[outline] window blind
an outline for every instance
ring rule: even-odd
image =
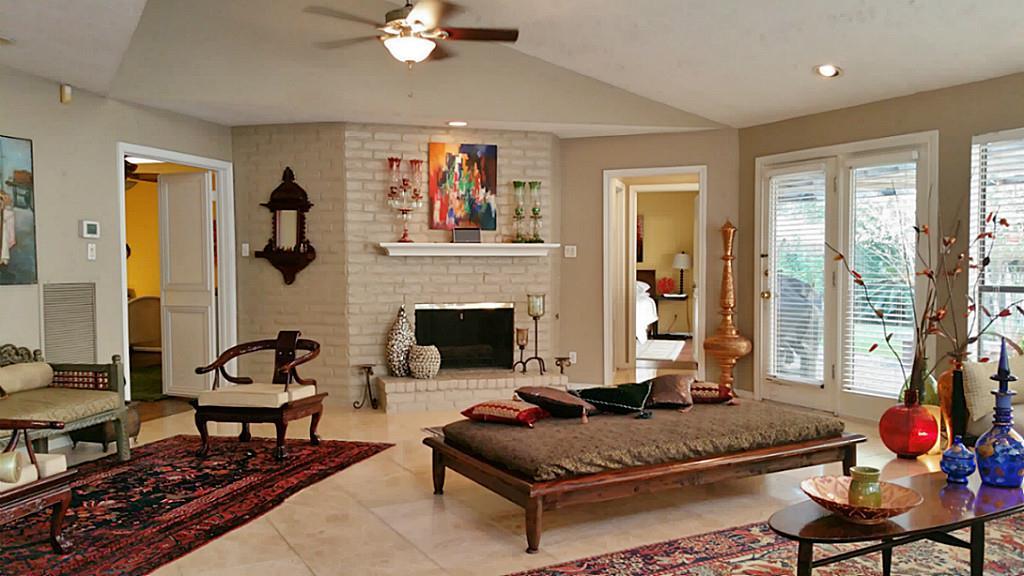
[[[769,282],[772,295],[770,307],[770,378],[821,385],[823,381],[823,348],[824,331],[823,300],[824,292],[826,171],[812,170],[772,176],[769,180],[770,201],[769,214]]]
[[[887,332],[892,335],[888,342],[900,357],[908,375],[914,354],[914,277],[915,240],[913,227],[916,222],[917,190],[917,163],[913,161],[856,167],[850,169],[850,229],[848,262],[862,277],[868,292],[849,278],[843,316],[842,385],[844,391],[896,398],[904,382],[904,370],[886,342]],[[884,323],[872,308],[872,304],[885,315]]]
[[[977,263],[988,254],[991,263],[982,271],[971,269],[970,286],[975,288],[974,298],[979,305],[971,321],[975,326],[987,324],[989,318],[980,307],[995,315],[1024,298],[1024,132],[1019,132],[1012,137],[976,139],[972,148],[971,207],[971,239],[985,232],[995,232],[995,239],[984,238],[976,243],[973,255]],[[979,339],[974,350],[975,358],[995,356],[998,352],[999,338],[990,332],[995,332],[1021,343],[1024,338],[1024,316],[1015,310],[1011,316],[996,319],[989,334]],[[1000,222],[1004,218],[1010,226],[1003,226]]]

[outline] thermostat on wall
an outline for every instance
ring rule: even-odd
[[[94,221],[82,220],[80,233],[82,238],[91,239],[100,238],[100,226],[99,222]]]

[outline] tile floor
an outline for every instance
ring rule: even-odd
[[[604,504],[599,509],[582,507],[547,513],[540,554],[526,555],[522,510],[449,470],[445,496],[432,495],[430,451],[421,444],[422,427],[442,425],[459,417],[455,412],[390,415],[335,405],[329,406],[319,429],[323,438],[391,442],[396,446],[302,491],[266,515],[159,569],[157,575],[397,575],[420,576],[460,575],[497,575],[767,519],[773,511],[803,498],[797,483],[812,474],[840,472],[839,463],[633,498]],[[865,434],[871,439],[860,449],[860,463],[883,467],[883,478],[895,478],[939,469],[937,456],[914,461],[895,460],[881,443],[873,425],[849,421],[848,430]],[[145,423],[138,442],[150,442],[177,434],[195,434],[192,413],[179,413]],[[99,447],[82,444],[73,454],[73,460],[95,457]],[[210,429],[213,434],[237,434],[239,426],[220,424]],[[272,426],[254,426],[253,435],[272,436]],[[307,427],[297,424],[288,433],[301,438]]]

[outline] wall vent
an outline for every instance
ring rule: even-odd
[[[97,359],[96,300],[95,283],[56,283],[43,285],[44,345],[44,355],[47,361],[61,363],[95,363]]]

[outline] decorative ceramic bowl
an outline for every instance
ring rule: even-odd
[[[821,476],[804,480],[800,485],[805,494],[822,507],[840,517],[853,523],[869,525],[881,523],[892,517],[905,513],[923,502],[923,497],[912,489],[886,482],[881,482],[882,498],[880,507],[855,506],[849,502],[849,489],[851,478],[846,476]]]

